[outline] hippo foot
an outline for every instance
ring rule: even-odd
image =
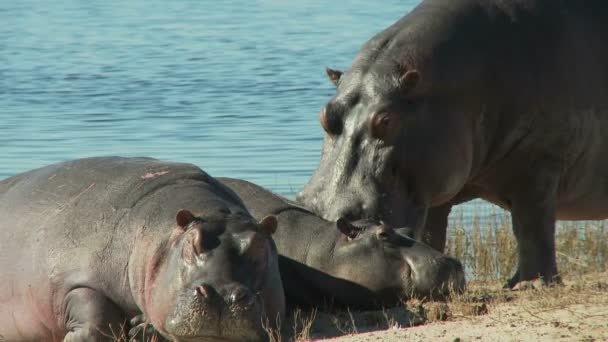
[[[548,284],[546,282],[540,279],[534,279],[536,280],[518,282],[515,286],[511,288],[514,292],[515,291],[538,290],[546,286]]]
[[[550,287],[559,285],[563,284],[559,275],[553,276],[548,282],[545,278],[539,277],[531,279],[522,280],[520,276],[519,277],[519,270],[514,276],[507,281],[503,288],[508,289],[519,291],[537,289],[537,290],[546,287]]]
[[[129,341],[133,342],[154,341],[167,341],[163,336],[159,334],[151,323],[147,322],[146,316],[142,314],[134,317],[130,320],[130,328],[128,333]]]

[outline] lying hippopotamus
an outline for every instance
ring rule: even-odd
[[[258,340],[264,338],[262,321],[267,319],[270,325],[284,315],[284,297],[275,246],[270,235],[276,230],[276,220],[272,215],[255,222],[234,193],[198,168],[190,164],[170,163],[147,158],[103,157],[64,162],[14,176],[0,182],[0,328],[0,341],[89,341],[112,340],[112,336],[119,336],[127,320],[141,314],[165,337],[176,341],[218,339],[237,340]]]
[[[449,290],[461,290],[465,285],[463,268],[459,262],[407,237],[400,235],[399,231],[382,224],[369,221],[352,224],[342,219],[335,222],[326,221],[303,208],[259,186],[243,180],[221,177],[217,179],[236,193],[255,218],[270,214],[275,215],[278,221],[278,228],[273,237],[278,248],[280,269],[288,303],[314,305],[331,301],[335,304],[367,308],[374,308],[384,305],[394,305],[401,299],[411,296],[434,296],[447,294]]]
[[[439,250],[445,247],[447,218],[452,206],[476,198],[481,198],[510,210],[518,248],[518,271],[507,284],[511,287],[540,278],[545,282],[559,281],[555,251],[555,220],[608,219],[608,157],[608,18],[607,0],[423,0],[416,8],[365,43],[346,72],[328,69],[328,75],[337,91],[320,112],[320,122],[326,133],[320,162],[315,173],[298,196],[298,201],[330,221],[343,216],[352,220],[369,217],[381,219],[394,226],[411,228],[412,234]]]

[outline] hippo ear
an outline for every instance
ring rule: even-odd
[[[414,69],[413,70],[409,70],[400,78],[399,83],[400,87],[405,90],[410,90],[416,87],[420,79],[420,75],[418,71]]]
[[[195,216],[188,210],[184,209],[182,209],[177,212],[176,217],[176,222],[178,226],[184,229],[193,221],[195,220]]]
[[[271,235],[275,233],[277,228],[278,223],[276,217],[273,215],[267,215],[269,216],[265,216],[262,220],[260,220],[259,224],[264,232],[269,235]]]
[[[330,68],[326,68],[326,73],[332,83],[336,86],[338,86],[338,84],[343,73],[342,71],[336,70]]]
[[[347,220],[343,218],[339,218],[336,224],[337,227],[340,232],[345,235],[349,238],[352,239],[356,238],[359,232],[359,228],[353,225]]]

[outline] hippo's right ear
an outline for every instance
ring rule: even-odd
[[[265,216],[262,220],[260,220],[259,224],[264,232],[269,235],[271,235],[275,233],[277,228],[278,223],[276,217],[273,215],[267,215],[269,216]]]
[[[338,86],[338,84],[342,76],[343,72],[338,70],[335,70],[330,68],[326,68],[326,73],[332,83],[336,86]]]
[[[360,229],[357,227],[353,225],[347,220],[343,218],[339,218],[336,223],[336,225],[339,231],[350,239],[355,239],[358,234]]]
[[[403,89],[407,91],[412,89],[415,88],[418,83],[420,79],[420,75],[418,71],[414,69],[413,70],[409,70],[400,78],[399,82],[399,86]]]
[[[185,209],[182,209],[177,212],[176,217],[176,222],[178,226],[185,230],[188,225],[195,220],[195,216],[190,211]]]

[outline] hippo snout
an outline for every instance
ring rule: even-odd
[[[174,312],[167,321],[166,326],[168,333],[177,340],[185,341],[194,336],[204,336],[209,339],[220,339],[239,341],[259,340],[264,337],[263,328],[260,319],[262,312],[262,304],[254,292],[239,284],[230,284],[217,287],[204,283],[189,290],[189,295],[181,298]]]
[[[457,259],[439,254],[429,253],[434,255],[421,258],[407,258],[410,269],[410,280],[412,283],[412,295],[420,297],[443,297],[455,293],[461,292],[465,289],[466,285],[463,265]]]
[[[454,258],[446,256],[440,264],[438,274],[440,278],[443,278],[442,282],[443,286],[440,292],[450,293],[451,292],[455,292],[459,293],[465,290],[466,284],[464,272],[464,268],[461,262]]]
[[[255,297],[253,293],[245,287],[239,286],[229,286],[222,289],[220,294],[211,286],[207,284],[202,284],[194,289],[195,300],[209,305],[233,307],[237,306],[241,309],[250,309],[255,303]],[[205,303],[216,301],[223,302],[223,305],[219,303]]]

